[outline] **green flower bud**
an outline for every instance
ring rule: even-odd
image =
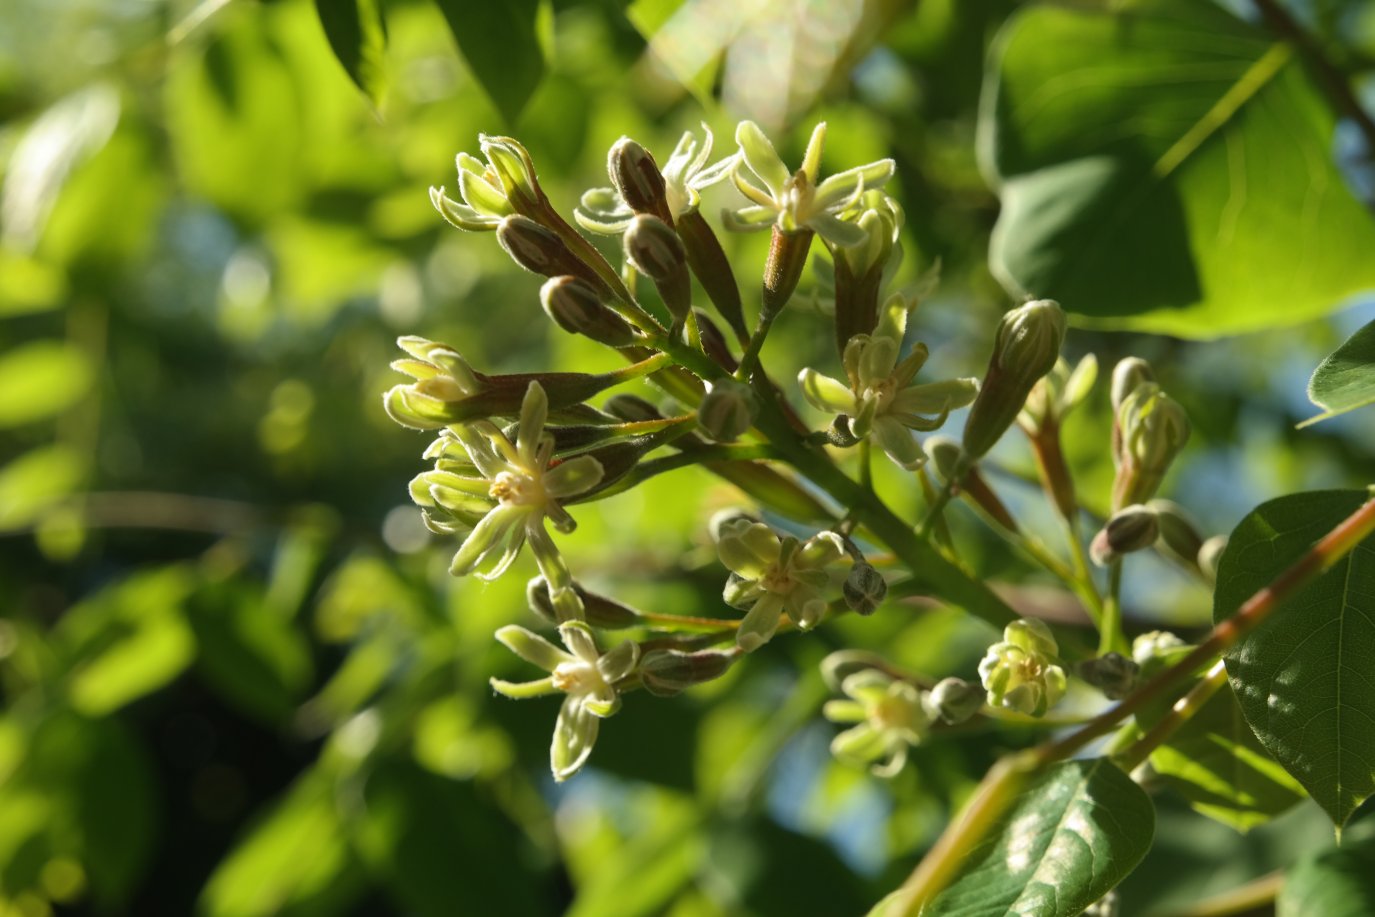
[[[1128,357],[1120,361],[1114,369],[1112,377],[1111,401],[1114,411],[1119,410],[1121,405],[1132,392],[1143,383],[1155,381],[1154,371],[1147,361],[1136,357]]]
[[[603,405],[606,412],[624,421],[631,422],[637,422],[663,419],[663,414],[651,402],[639,396],[623,393],[610,397]]]
[[[635,626],[643,621],[640,613],[612,599],[586,590],[579,584],[575,582],[572,587],[581,601],[586,622],[594,627],[604,629],[621,629]],[[561,622],[545,576],[537,576],[529,581],[526,592],[527,602],[531,610],[543,619],[556,624]]]
[[[559,235],[526,216],[514,214],[501,219],[496,231],[498,242],[518,265],[528,271],[548,277],[571,275],[590,284],[601,292],[605,287],[592,270],[571,251]]]
[[[702,432],[715,441],[727,443],[735,441],[752,426],[758,409],[754,394],[746,384],[727,377],[712,382],[698,409],[698,419]]]
[[[963,441],[966,453],[976,459],[986,454],[1019,415],[1035,383],[1054,368],[1063,343],[1066,327],[1064,314],[1059,305],[1051,300],[1036,300],[1009,312],[1000,323],[987,372],[966,424]]]
[[[1117,445],[1118,472],[1114,488],[1114,507],[1144,502],[1154,495],[1171,463],[1188,441],[1192,429],[1183,408],[1161,391],[1155,383],[1143,382],[1129,394],[1118,409],[1116,424],[1120,435]]]
[[[1068,685],[1064,670],[1052,661],[1059,649],[1049,629],[1043,622],[1033,619],[1022,619],[1008,625],[1004,633],[1004,641],[991,646],[979,666],[979,673],[990,704],[1033,716],[1041,716],[1062,698]]]
[[[960,468],[960,461],[964,450],[959,443],[949,437],[941,436],[932,436],[927,439],[923,445],[925,452],[942,479],[948,481],[956,474],[963,474],[967,469]]]
[[[733,373],[739,365],[732,353],[726,338],[720,329],[704,311],[694,308],[692,312],[698,328],[702,349],[712,360],[727,371]]]
[[[1090,548],[1090,555],[1096,565],[1107,566],[1121,559],[1124,555],[1149,548],[1157,541],[1160,529],[1158,519],[1154,510],[1147,506],[1138,504],[1124,508],[1113,515],[1093,539]]]
[[[982,685],[953,677],[949,677],[937,683],[930,692],[927,698],[927,703],[931,710],[944,722],[952,725],[965,722],[979,712],[985,701],[985,692]]]
[[[638,271],[651,279],[677,324],[685,320],[691,305],[691,286],[686,264],[686,253],[678,235],[667,223],[655,216],[640,213],[631,221],[623,236],[623,246],[627,259]]]
[[[848,607],[859,614],[864,615],[872,614],[883,601],[887,593],[887,584],[882,574],[867,562],[860,561],[853,564],[842,588],[842,595]]]
[[[725,673],[739,655],[728,651],[707,650],[696,652],[685,652],[677,650],[655,650],[643,655],[639,669],[642,683],[648,692],[657,696],[674,696],[689,687],[716,679]]]
[[[1218,565],[1221,557],[1227,546],[1229,536],[1223,535],[1216,535],[1204,541],[1197,554],[1197,562],[1200,570],[1210,582],[1216,582]]]
[[[1174,634],[1166,631],[1155,630],[1145,633],[1135,638],[1132,644],[1132,659],[1138,666],[1143,676],[1148,677],[1176,662],[1194,648]]]
[[[1159,522],[1160,534],[1159,542],[1162,547],[1181,562],[1190,566],[1197,565],[1199,552],[1203,545],[1204,539],[1193,521],[1178,504],[1162,499],[1153,499],[1147,504],[1155,513]]]
[[[548,208],[547,199],[539,185],[532,160],[525,148],[518,141],[508,137],[479,135],[479,144],[509,201],[517,212],[526,214],[537,213]]]
[[[635,213],[650,214],[671,225],[673,221],[667,201],[665,180],[652,155],[641,145],[628,137],[622,137],[611,148],[608,154],[608,173],[623,202]]]
[[[578,278],[566,275],[549,279],[541,289],[541,301],[545,310],[559,326],[570,333],[581,334],[607,346],[620,348],[635,345],[636,335],[628,324],[604,304],[594,288]]]
[[[1100,657],[1083,661],[1076,666],[1076,673],[1085,681],[1101,690],[1105,697],[1112,700],[1121,699],[1131,692],[1139,680],[1140,670],[1138,663],[1115,652],[1109,652]]]

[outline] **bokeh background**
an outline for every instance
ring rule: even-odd
[[[839,646],[883,647],[899,664],[934,675],[970,674],[991,633],[952,608],[898,607],[772,644],[720,681],[669,701],[634,695],[605,726],[588,770],[562,787],[548,778],[547,743],[557,703],[493,698],[486,679],[526,674],[490,637],[501,623],[534,624],[522,593],[530,562],[492,586],[446,576],[453,544],[429,536],[406,495],[427,437],[395,427],[380,409],[398,334],[449,341],[483,371],[612,368],[616,358],[552,328],[537,304],[538,280],[512,267],[490,237],[457,233],[430,208],[427,188],[454,182],[454,153],[476,150],[478,132],[514,133],[532,152],[549,195],[568,211],[583,188],[605,183],[605,149],[627,133],[665,157],[682,131],[712,125],[726,153],[736,118],[757,119],[795,162],[814,120],[828,120],[827,171],[890,155],[897,160],[908,280],[941,261],[943,283],[914,319],[938,375],[979,373],[997,316],[1011,303],[984,264],[998,201],[977,167],[974,139],[988,43],[1018,4],[1002,0],[560,0],[501,4],[388,0],[365,26],[387,33],[345,71],[310,0],[7,0],[0,8],[0,850],[0,914],[413,915],[859,914],[901,878],[1000,750],[1026,737],[989,732],[917,748],[912,765],[890,784],[829,760],[817,661]],[[1261,499],[1306,488],[1361,485],[1375,455],[1375,433],[1359,415],[1297,434],[1293,424],[1311,414],[1303,383],[1320,358],[1373,313],[1360,304],[1323,322],[1212,343],[1075,331],[1070,352],[1148,356],[1195,420],[1195,438],[1168,488],[1211,532],[1226,531]],[[579,532],[563,542],[585,582],[655,611],[716,615],[723,576],[706,537],[706,521],[741,495],[691,468],[577,512]],[[1158,913],[1273,868],[1331,832],[1311,805],[1243,838],[1163,796],[1161,842],[1125,890],[1126,913]],[[1164,565],[1139,570],[1127,594],[1133,626],[1201,627],[1209,616],[1209,595]],[[832,358],[826,320],[802,304],[781,321],[767,352],[779,379]],[[1071,423],[1069,446],[1090,503],[1106,504],[1110,475],[1105,397]],[[1375,55],[1375,18],[1362,3],[1299,4],[1307,24],[1358,60]],[[958,517],[971,567],[1035,595],[1037,573]],[[1031,459],[1015,442],[998,454],[1008,499],[1024,517],[1054,529],[1042,497],[1018,481]],[[763,239],[727,239],[742,278],[762,266]],[[908,479],[883,471],[879,482],[906,511],[918,501]]]

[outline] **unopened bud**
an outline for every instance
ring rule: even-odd
[[[1127,554],[1146,549],[1155,543],[1159,535],[1159,523],[1155,512],[1149,507],[1138,504],[1126,507],[1113,515],[1093,539],[1090,548],[1090,555],[1096,565],[1107,566],[1119,560]]]
[[[480,135],[480,146],[497,176],[508,199],[517,212],[529,214],[538,211],[547,206],[547,200],[538,183],[533,163],[527,151],[518,141],[508,137]]]
[[[666,198],[665,180],[652,155],[642,145],[627,137],[623,137],[610,148],[608,156],[608,173],[622,200],[634,212],[654,215],[668,224],[672,221]]]
[[[715,512],[708,522],[708,531],[713,543],[719,543],[722,537],[726,536],[730,527],[739,524],[740,519],[749,524],[760,522],[758,518],[737,507],[731,507]]]
[[[601,289],[601,282],[587,265],[573,253],[558,235],[530,218],[519,214],[513,214],[502,219],[496,230],[498,242],[518,265],[528,271],[548,277],[571,275]]]
[[[926,439],[923,445],[925,452],[942,479],[948,481],[957,473],[962,473],[960,462],[963,450],[959,443],[951,438],[943,436],[933,436]]]
[[[580,334],[611,347],[624,347],[633,345],[636,341],[633,329],[603,303],[593,287],[573,276],[562,276],[549,279],[541,289],[541,301],[545,310],[560,327],[571,333]]]
[[[738,364],[722,331],[706,313],[699,309],[692,309],[693,315],[698,327],[702,350],[718,365],[732,373],[736,370]]]
[[[1139,635],[1132,642],[1132,659],[1141,669],[1156,668],[1150,665],[1153,661],[1181,655],[1192,648],[1176,635],[1167,631],[1156,630]]]
[[[887,584],[881,573],[867,562],[860,561],[853,564],[842,588],[843,597],[848,607],[861,615],[868,615],[874,612],[883,601],[887,593]]]
[[[964,722],[971,718],[983,707],[986,697],[986,693],[982,685],[953,677],[949,677],[937,683],[928,694],[927,702],[932,711],[944,722],[952,725]]]
[[[698,419],[702,432],[715,441],[726,443],[735,441],[752,426],[757,409],[754,394],[746,384],[727,377],[712,382],[698,409]]]
[[[1116,412],[1131,393],[1144,382],[1155,382],[1155,376],[1150,364],[1142,358],[1128,357],[1120,361],[1114,369],[1112,377],[1111,394],[1111,405]]]
[[[1147,504],[1155,513],[1159,523],[1160,535],[1159,542],[1162,547],[1181,562],[1191,566],[1196,565],[1199,552],[1202,547],[1204,540],[1193,521],[1179,505],[1163,499],[1153,499]]]
[[[1163,392],[1155,383],[1143,382],[1129,394],[1118,409],[1116,424],[1119,434],[1117,446],[1118,473],[1114,489],[1114,505],[1118,507],[1143,502],[1154,495],[1171,463],[1188,441],[1192,428],[1182,407]]]
[[[619,629],[631,627],[641,622],[640,613],[607,597],[586,590],[580,585],[574,582],[573,589],[582,603],[583,613],[588,624],[594,627],[606,629]],[[538,576],[529,581],[526,594],[529,607],[535,613],[551,623],[560,623],[561,619],[556,610],[546,577]]]
[[[639,271],[653,281],[675,321],[681,323],[687,316],[691,303],[691,286],[686,264],[686,255],[681,239],[667,223],[655,216],[640,214],[632,220],[623,237],[623,246],[627,259]]]
[[[1197,554],[1197,562],[1200,570],[1209,581],[1216,583],[1218,564],[1227,546],[1229,536],[1223,535],[1216,535],[1204,541]]]
[[[657,696],[673,696],[692,686],[714,680],[726,672],[737,657],[736,653],[711,650],[688,652],[676,650],[654,650],[642,656],[639,669],[642,683],[648,692]]]
[[[1134,661],[1115,652],[1109,652],[1100,657],[1080,662],[1076,668],[1077,674],[1085,681],[1101,690],[1105,697],[1112,700],[1120,699],[1132,691],[1138,680],[1140,673],[1140,666]]]
[[[631,422],[637,422],[663,419],[663,414],[657,407],[647,400],[639,396],[623,393],[610,397],[603,405],[605,411],[624,421]]]
[[[973,458],[981,457],[992,447],[1019,415],[1035,383],[1052,370],[1059,356],[1066,329],[1065,316],[1057,302],[1037,299],[1009,312],[1000,323],[986,375],[965,427],[963,442],[966,452]]]

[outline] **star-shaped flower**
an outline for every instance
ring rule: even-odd
[[[739,517],[723,524],[719,531],[718,549],[722,562],[733,572],[724,592],[725,601],[733,607],[748,610],[737,631],[737,645],[748,653],[769,640],[778,627],[783,611],[799,628],[808,629],[818,623],[827,606],[824,590],[831,584],[827,568],[845,554],[841,538],[833,532],[821,532],[804,542],[792,536],[781,538],[768,526]]]
[[[599,651],[591,628],[581,620],[560,624],[559,631],[566,650],[558,648],[537,634],[516,625],[505,626],[496,632],[496,638],[523,659],[550,673],[548,677],[531,682],[515,683],[494,678],[489,681],[494,690],[508,697],[520,699],[562,692],[566,695],[556,723],[551,750],[551,767],[555,780],[562,782],[579,770],[590,755],[599,730],[599,721],[618,711],[622,701],[614,685],[632,673],[639,658],[639,645],[626,640],[604,655]]]
[[[918,687],[874,669],[866,669],[847,676],[841,684],[841,691],[851,699],[827,701],[822,713],[833,722],[859,724],[836,735],[831,744],[831,751],[837,758],[859,764],[871,764],[873,773],[882,777],[893,777],[905,766],[909,748],[920,743],[927,734],[936,717]]]
[[[554,438],[544,431],[548,405],[543,387],[531,381],[521,407],[514,444],[496,425],[486,421],[448,427],[472,463],[473,475],[439,467],[420,476],[412,486],[412,494],[422,506],[445,511],[458,526],[473,526],[451,562],[451,573],[460,576],[475,572],[483,579],[494,579],[506,570],[527,540],[556,600],[570,617],[577,616],[579,606],[568,569],[543,524],[547,517],[560,532],[571,532],[576,525],[560,502],[593,488],[603,477],[603,468],[596,458],[583,454],[558,462],[553,461]],[[451,444],[440,453],[453,453]]]
[[[978,393],[977,379],[963,378],[914,385],[913,379],[928,358],[927,348],[919,343],[905,359],[898,360],[908,312],[899,297],[891,300],[884,320],[873,334],[857,334],[847,342],[842,360],[847,381],[841,381],[805,367],[799,374],[799,384],[806,399],[818,409],[847,417],[850,434],[858,440],[871,436],[891,459],[906,469],[918,468],[926,458],[909,431],[928,432],[940,428],[951,410],[969,404]]]
[[[834,245],[851,246],[865,243],[869,234],[855,223],[843,220],[840,215],[852,209],[866,190],[879,188],[893,176],[895,167],[893,160],[885,159],[847,170],[818,182],[820,162],[826,127],[824,122],[817,125],[812,134],[800,169],[790,172],[763,131],[752,121],[743,121],[737,127],[736,138],[740,157],[731,175],[738,190],[753,203],[749,206],[722,214],[728,228],[744,231],[765,229],[775,225],[783,232],[812,230]],[[753,182],[742,173],[746,170],[754,177]]]
[[[1032,716],[1041,716],[1062,699],[1067,687],[1065,671],[1055,662],[1059,647],[1049,628],[1038,619],[1020,619],[1005,627],[1004,641],[992,645],[979,665],[979,671],[990,706],[998,706]]]

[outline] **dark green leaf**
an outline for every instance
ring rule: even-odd
[[[538,33],[542,3],[538,0],[510,0],[474,3],[463,0],[436,0],[473,75],[509,125],[514,124],[544,76],[545,60]]]
[[[1244,832],[1277,816],[1304,798],[1303,788],[1268,754],[1245,721],[1231,687],[1226,684],[1166,742],[1151,755],[1151,765],[1164,782],[1188,800],[1198,811]],[[1170,709],[1168,703],[1137,714],[1138,723],[1148,729]]]
[[[1138,864],[1150,847],[1154,829],[1154,812],[1150,799],[1126,774],[1105,759],[1064,762],[1039,775],[1020,791],[1015,804],[998,819],[981,844],[969,852],[954,880],[922,913],[929,916],[1001,917],[1013,913],[1053,917],[1077,915],[1108,892]]]
[[[1057,299],[1084,325],[1146,330],[1200,339],[1300,322],[1333,311],[1344,297],[1375,284],[1375,223],[1348,189],[1330,154],[1335,118],[1292,50],[1213,4],[1184,0],[1146,0],[1126,6],[1037,5],[1010,20],[997,45],[984,99],[981,145],[989,177],[1000,185],[1003,208],[991,246],[992,267],[1009,290]]]
[[[1371,322],[1355,333],[1317,367],[1308,385],[1308,396],[1313,403],[1325,409],[1324,413],[1303,422],[1300,426],[1305,426],[1375,402],[1375,322]]]
[[[1367,540],[1240,640],[1225,656],[1229,679],[1247,721],[1267,750],[1302,784],[1339,827],[1363,800],[1375,793],[1375,686],[1368,674],[1375,643],[1375,544]],[[1219,564],[1214,616],[1221,623],[1369,498],[1361,491],[1323,491],[1285,496],[1263,504],[1239,523]]]
[[[1338,849],[1332,849],[1298,863],[1287,874],[1283,888],[1276,902],[1276,917],[1366,917],[1375,912],[1375,837]]]
[[[355,84],[368,96],[375,105],[380,103],[385,89],[385,64],[384,60],[387,38],[379,0],[316,0],[315,5],[322,26],[334,54]]]

